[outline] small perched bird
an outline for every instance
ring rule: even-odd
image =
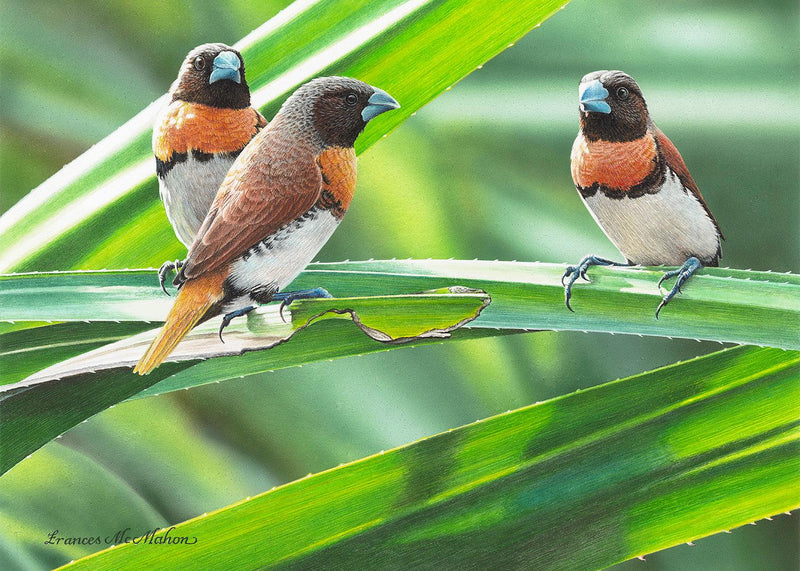
[[[285,305],[295,299],[330,296],[323,288],[293,292],[281,292],[312,259],[330,237],[347,211],[356,185],[356,157],[353,143],[369,121],[381,113],[398,108],[399,104],[384,91],[352,78],[328,77],[316,79],[302,86],[288,98],[267,128],[260,132],[238,157],[225,179],[175,281],[180,290],[165,324],[134,369],[138,374],[147,374],[164,361],[181,339],[199,322],[224,313],[220,334],[233,318],[244,315],[259,304],[281,299]]]
[[[579,86],[580,130],[571,151],[571,170],[574,183],[583,201],[600,227],[629,262],[622,264],[595,256],[587,256],[576,266],[569,266],[563,276],[566,306],[570,309],[571,287],[579,276],[588,281],[586,270],[593,265],[674,265],[682,268],[666,273],[657,284],[677,276],[674,286],[663,298],[656,311],[656,318],[664,306],[679,292],[682,285],[702,266],[717,266],[721,255],[721,231],[677,149],[652,121],[639,86],[631,77],[620,71],[596,71],[583,77]]]
[[[177,79],[170,88],[171,102],[159,116],[154,127],[152,144],[155,157],[161,199],[164,203],[167,215],[177,237],[188,249],[208,212],[221,183],[239,153],[267,122],[259,112],[250,106],[250,92],[245,77],[244,63],[239,52],[224,44],[212,43],[199,46],[189,52],[182,65]],[[180,269],[181,261],[165,263],[158,272],[162,290],[168,271]]]

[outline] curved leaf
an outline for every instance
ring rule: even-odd
[[[567,569],[598,568],[800,507],[800,352],[739,347],[562,397],[485,420],[312,476],[148,536],[146,548],[130,542],[79,560],[67,568],[114,569],[129,566],[181,569],[200,561],[208,569],[281,566],[285,568],[434,568],[438,567]],[[164,537],[187,538],[193,545],[167,544]]]
[[[689,283],[683,296],[672,303],[659,321],[652,314],[660,295],[655,286],[661,271],[637,268],[597,268],[593,283],[576,290],[576,313],[570,313],[563,305],[560,278],[563,268],[559,265],[504,262],[410,261],[378,261],[312,265],[295,283],[302,288],[323,285],[335,294],[356,297],[394,295],[435,288],[454,282],[489,292],[493,302],[469,327],[475,336],[515,333],[528,329],[573,329],[705,338],[724,341],[772,344],[786,348],[800,348],[800,334],[796,327],[800,311],[800,276],[720,269],[705,269]],[[321,330],[315,338],[302,336],[294,342],[265,351],[199,362],[195,360],[172,364],[149,381],[131,374],[125,360],[112,360],[116,367],[96,373],[82,373],[66,382],[45,382],[34,386],[8,385],[0,398],[9,420],[0,425],[15,453],[4,455],[12,464],[65,430],[102,409],[147,389],[143,396],[324,359],[359,354],[386,348],[359,335],[355,339],[334,326]],[[170,300],[158,290],[153,271],[76,272],[6,276],[0,279],[0,318],[15,319],[27,315],[30,320],[129,319],[156,317],[149,299],[165,299],[163,313]],[[327,310],[335,300],[305,300],[291,305],[292,311],[307,318]],[[391,314],[392,299],[368,302],[384,305],[377,313],[383,323],[403,320],[403,311]],[[196,335],[218,345],[214,338],[212,323],[209,331],[199,328]],[[51,409],[53,402],[69,402],[54,416]],[[99,376],[108,388],[99,390],[95,382]],[[72,300],[67,306],[58,302],[63,299]],[[274,317],[275,308],[263,310]],[[91,398],[85,398],[84,391],[92,391]],[[45,373],[41,380],[53,379]]]
[[[573,291],[573,313],[565,309],[560,279],[565,267],[558,264],[448,260],[394,260],[311,264],[290,287],[301,289],[323,286],[337,296],[348,297],[404,294],[457,284],[489,292],[494,303],[471,327],[594,331],[702,339],[800,349],[800,275],[705,267],[662,312],[660,320],[653,317],[662,293],[656,285],[664,270],[655,268],[591,268],[592,284],[577,283]],[[0,320],[162,320],[172,301],[158,289],[153,270],[115,271],[12,275],[0,277]]]
[[[213,358],[239,356],[249,352],[271,349],[290,340],[298,333],[319,322],[331,319],[349,319],[370,339],[391,345],[397,345],[428,339],[446,339],[457,329],[476,319],[492,300],[485,292],[455,286],[438,290],[408,295],[308,300],[297,301],[284,311],[276,304],[263,306],[248,313],[246,318],[233,321],[225,328],[224,337],[220,329],[222,316],[209,320],[190,331],[167,358],[168,362],[194,362]],[[156,329],[121,339],[70,359],[65,360],[30,375],[20,382],[4,385],[0,391],[0,402],[15,392],[48,382],[62,382],[80,375],[92,374],[110,369],[133,368],[158,333]],[[63,332],[67,324],[51,328]],[[89,341],[80,339],[83,344]]]
[[[235,366],[263,366],[262,356],[254,361],[247,358],[259,349],[268,349],[273,367],[295,365],[322,359],[375,351],[402,344],[412,345],[439,340],[450,336],[451,332],[477,317],[491,301],[485,293],[452,288],[422,294],[377,298],[306,300],[291,309],[291,322],[284,322],[276,305],[260,308],[251,318],[234,321],[226,330],[226,344],[218,340],[219,319],[212,320],[194,329],[181,343],[168,361],[144,378],[130,371],[157,332],[149,331],[98,348],[90,352],[51,366],[16,383],[4,385],[0,391],[0,470],[4,472],[45,443],[94,414],[212,356],[237,354]],[[340,327],[325,328],[325,335],[313,337],[311,342],[283,344],[299,332],[314,331],[333,321]],[[223,376],[211,372],[194,377],[202,383],[219,379]],[[354,322],[361,332],[354,335],[354,327],[341,328],[341,317]],[[42,329],[62,331],[66,324]]]

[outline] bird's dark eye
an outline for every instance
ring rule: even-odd
[[[350,93],[346,95],[345,100],[346,104],[350,106],[354,106],[358,101],[358,99],[357,95],[353,93]]]
[[[198,56],[194,61],[194,66],[196,70],[200,71],[204,69],[206,64],[205,60],[202,56]]]
[[[629,94],[629,90],[627,88],[623,87],[619,87],[616,91],[617,98],[620,100],[624,100],[628,98]]]

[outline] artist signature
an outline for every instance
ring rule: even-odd
[[[134,534],[129,527],[118,531],[113,535],[108,535],[103,538],[99,535],[95,536],[70,536],[60,535],[58,530],[51,531],[44,545],[97,545],[102,544],[115,546],[127,543],[150,545],[193,545],[199,540],[194,536],[180,536],[175,533],[175,526],[168,528],[156,528],[149,530],[142,534]]]

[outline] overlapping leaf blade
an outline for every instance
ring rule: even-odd
[[[710,268],[698,273],[656,321],[653,313],[663,293],[656,286],[662,270],[641,268],[592,268],[592,284],[577,283],[573,292],[574,314],[565,309],[560,279],[564,267],[556,264],[446,260],[396,260],[311,264],[291,286],[300,289],[323,285],[337,297],[407,294],[457,284],[488,291],[494,303],[472,326],[524,329],[580,330],[704,339],[800,349],[800,331],[794,326],[800,316],[800,275]],[[33,320],[54,321],[83,320],[160,320],[171,302],[157,287],[153,270],[35,274],[0,277],[0,320]]]
[[[794,349],[800,348],[800,334],[793,325],[800,317],[800,277],[791,275],[708,268],[687,286],[685,294],[671,304],[658,322],[652,315],[660,295],[655,286],[659,272],[645,269],[596,268],[595,282],[576,291],[576,313],[570,313],[563,305],[560,277],[562,269],[559,265],[500,262],[410,261],[315,264],[298,279],[299,287],[323,284],[338,296],[368,296],[412,293],[457,284],[488,291],[493,303],[456,338],[470,338],[539,329],[593,330],[735,341]],[[12,458],[19,459],[79,421],[125,398],[148,395],[320,360],[387,349],[341,323],[321,323],[289,343],[270,350],[200,362],[172,363],[168,373],[144,381],[125,368],[70,376],[69,382],[46,382],[27,387],[13,398],[14,411],[25,410],[25,418],[38,428],[26,430]],[[152,271],[80,272],[9,276],[0,281],[1,319],[64,320],[138,321],[158,319],[158,310],[165,312],[170,299],[158,290]],[[312,314],[325,309],[326,299],[297,302],[299,310]],[[71,414],[52,420],[51,402],[66,402]],[[13,355],[14,359],[43,359],[40,369],[53,363],[31,350]],[[74,338],[76,354],[95,333],[88,328]],[[15,362],[19,371],[35,371],[37,365]],[[42,291],[49,291],[52,303],[32,303],[43,298]],[[23,389],[10,387],[6,398]],[[91,391],[91,398],[84,398],[84,391]],[[124,385],[122,392],[111,387]]]
[[[599,568],[800,506],[800,400],[800,352],[739,347],[549,401],[492,418],[310,477],[176,526],[169,535],[197,539],[190,549],[180,544],[147,549],[129,543],[77,561],[71,568],[113,569],[123,565],[177,569],[202,561],[206,569],[279,566],[301,569],[335,566],[405,568],[438,566],[511,567],[522,564],[539,569]]]
[[[225,344],[218,339],[219,320],[210,321],[195,328],[156,372],[143,378],[130,370],[154,337],[154,330],[108,344],[40,371],[20,382],[5,385],[0,393],[0,469],[5,472],[31,452],[84,419],[209,357],[222,355],[235,356],[238,367],[250,361],[240,353],[270,355],[275,365],[284,359],[283,366],[353,354],[354,350],[373,352],[383,347],[441,339],[479,315],[492,301],[485,292],[444,289],[404,296],[344,298],[300,304],[287,311],[288,320],[276,305],[260,309],[227,327]],[[38,329],[44,342],[41,348],[31,347],[27,330],[5,334],[20,345],[0,355],[13,376],[28,373],[33,366],[29,360],[53,361],[52,355],[99,344],[98,332],[88,338],[81,336],[89,330],[78,330],[77,338],[65,343],[53,342],[61,332],[74,333],[71,322]],[[135,322],[118,323],[111,327],[101,321],[101,334],[112,338],[143,325]],[[290,339],[327,324],[326,336],[313,338],[317,343],[287,343]],[[353,321],[343,328],[343,321]]]

